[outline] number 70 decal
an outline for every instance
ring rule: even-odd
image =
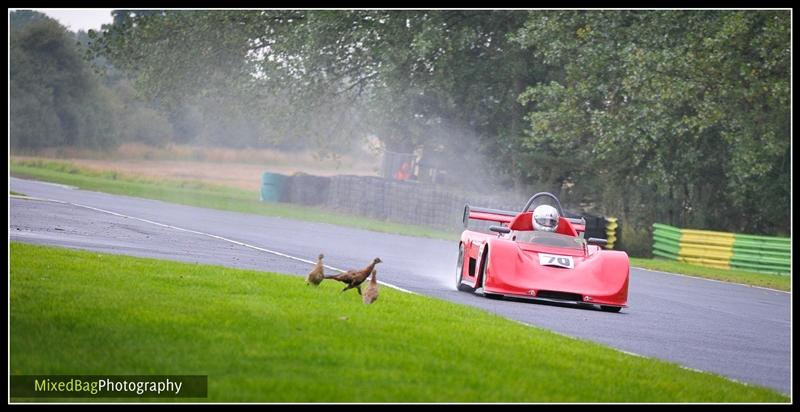
[[[573,260],[571,256],[566,256],[554,255],[539,253],[539,257],[540,265],[545,265],[561,267],[567,268],[571,269],[574,268],[574,264]]]

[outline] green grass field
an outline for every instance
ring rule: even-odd
[[[190,181],[153,181],[133,176],[120,175],[114,172],[100,172],[88,170],[65,162],[39,160],[11,161],[11,172],[15,175],[45,181],[70,185],[83,189],[154,199],[195,206],[332,224],[389,233],[457,241],[458,234],[417,226],[400,224],[349,215],[339,214],[319,209],[290,204],[259,202],[258,193],[240,189]],[[658,259],[645,259],[631,258],[631,265],[639,267],[719,280],[772,288],[787,291],[792,287],[790,277],[741,271],[717,269]]]
[[[770,274],[766,274],[735,270],[728,270],[694,265],[683,262],[674,261],[662,259],[652,259],[630,258],[631,266],[654,270],[688,275],[692,276],[763,287],[785,291],[791,291],[791,277],[787,275]]]
[[[471,307],[382,288],[379,300],[374,305],[363,305],[354,290],[341,294],[339,285],[327,280],[318,288],[306,286],[301,277],[12,243],[10,247],[10,369],[13,374],[208,374],[208,398],[179,401],[236,402],[790,402],[786,396],[771,390],[742,384],[715,375],[684,369],[674,364],[628,355],[601,345],[558,335],[541,329],[522,325]],[[76,398],[40,401],[86,401]]]

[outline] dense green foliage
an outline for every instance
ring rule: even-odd
[[[143,99],[130,84],[125,74],[109,65],[106,59],[101,57],[88,61],[86,56],[89,39],[86,32],[71,33],[54,20],[40,13],[28,10],[18,10],[10,13],[11,31],[9,58],[10,84],[10,145],[13,152],[28,152],[43,148],[67,146],[105,149],[114,147],[120,142],[139,142],[154,145],[163,145],[172,139],[173,127],[166,114],[159,110],[156,105]]]
[[[11,149],[25,149],[62,145],[92,147],[108,147],[116,144],[117,134],[113,119],[114,114],[110,108],[110,96],[94,75],[69,33],[55,21],[35,12],[25,11],[15,12],[10,15],[11,23],[9,57],[9,103],[9,136]]]
[[[185,400],[208,402],[789,402],[789,397],[770,389],[736,382],[714,374],[688,370],[675,364],[628,354],[591,342],[574,339],[505,319],[476,308],[381,287],[379,301],[365,306],[355,292],[340,293],[340,285],[324,282],[317,288],[306,286],[303,277],[11,243],[9,371],[14,374],[208,374],[208,398]],[[89,399],[51,399],[47,402],[93,401]],[[135,397],[113,401],[142,402]]]
[[[783,10],[597,11],[331,10],[220,10],[116,11],[114,24],[87,35],[93,61],[112,67],[114,104],[83,105],[88,113],[117,112],[119,139],[161,144],[169,141],[292,148],[313,144],[322,154],[345,151],[368,136],[376,136],[388,151],[417,152],[436,158],[453,182],[485,187],[512,187],[522,192],[553,190],[567,206],[623,219],[621,245],[634,254],[648,254],[651,222],[753,234],[789,234],[790,158],[790,12]],[[20,82],[25,61],[12,35],[12,142],[68,143],[76,127],[63,119],[96,118],[51,110],[41,81]],[[16,114],[38,106],[36,123]],[[40,130],[60,127],[60,134]]]
[[[617,205],[618,214],[629,221],[634,215],[642,225],[656,220],[684,227],[717,228],[731,231],[789,233],[790,89],[789,13],[701,11],[607,12],[545,12],[533,14],[514,38],[548,64],[564,69],[563,78],[530,86],[521,97],[521,101],[535,104],[527,117],[531,125],[522,143],[533,150],[547,150],[555,157],[574,157],[583,167],[561,169],[557,178],[578,184],[589,182],[604,205]]]
[[[389,150],[447,153],[452,174],[475,177],[474,164],[488,164],[497,182],[526,191],[544,189],[558,192],[566,203],[592,208],[594,212],[617,216],[632,227],[621,241],[632,249],[645,242],[648,224],[657,221],[683,226],[756,233],[786,234],[789,230],[789,70],[790,46],[789,11],[397,11],[379,10],[281,11],[178,11],[142,13],[116,11],[116,24],[94,37],[93,52],[109,57],[116,65],[138,72],[138,87],[150,97],[175,104],[206,94],[233,94],[241,107],[259,106],[270,123],[289,137],[317,130],[316,142],[323,146],[374,133]],[[325,112],[328,134],[309,126]]]
[[[10,27],[14,29],[18,29],[32,22],[35,22],[47,20],[53,20],[42,13],[31,10],[16,10],[9,13],[9,23]]]

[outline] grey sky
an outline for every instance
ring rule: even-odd
[[[111,9],[87,9],[69,9],[63,8],[61,9],[33,9],[57,20],[70,30],[76,32],[80,30],[88,31],[90,29],[99,30],[102,24],[107,24],[112,22]]]

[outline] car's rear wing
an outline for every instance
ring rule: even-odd
[[[462,219],[464,227],[467,227],[469,220],[476,220],[491,221],[501,223],[510,223],[519,212],[510,211],[506,211],[495,209],[476,207],[466,204],[464,208],[464,213]]]
[[[462,220],[465,229],[468,225],[469,220],[479,220],[497,222],[503,224],[509,224],[521,212],[507,211],[496,209],[476,207],[466,204],[464,208],[464,212]],[[584,232],[586,223],[584,217],[576,218],[563,217],[571,223],[579,234]]]

